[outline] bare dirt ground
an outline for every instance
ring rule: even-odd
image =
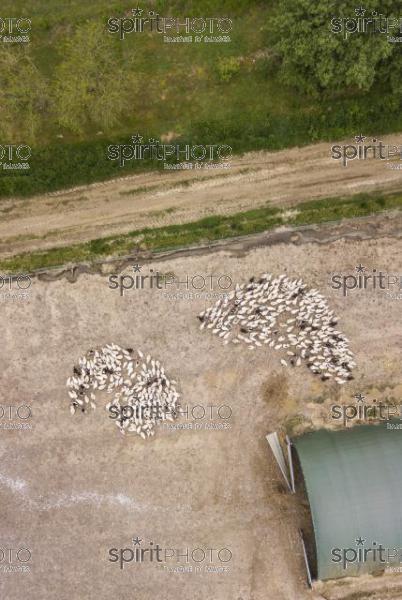
[[[375,394],[377,390],[400,397],[400,366],[402,361],[400,303],[382,292],[355,291],[345,298],[328,284],[333,272],[353,273],[357,263],[391,273],[402,273],[401,221],[387,217],[377,217],[346,231],[338,225],[293,232],[281,240],[273,234],[243,242],[239,240],[210,249],[180,252],[143,263],[142,274],[153,268],[180,276],[213,273],[227,274],[237,283],[263,271],[300,277],[323,292],[340,318],[339,327],[349,338],[358,363],[355,380],[341,388],[314,378],[304,366],[293,370],[282,368],[279,355],[265,348],[259,351],[223,346],[218,338],[198,329],[197,313],[212,302],[205,297],[172,299],[157,289],[132,290],[123,297],[109,288],[106,274],[81,272],[72,284],[65,275],[53,281],[34,279],[28,301],[1,301],[2,321],[2,405],[33,407],[29,430],[0,430],[0,501],[2,509],[2,548],[28,548],[32,554],[29,573],[0,573],[0,597],[9,600],[110,600],[148,600],[152,598],[198,600],[395,600],[402,597],[401,575],[317,584],[312,592],[307,587],[298,530],[303,513],[296,498],[286,493],[279,472],[264,437],[270,431],[292,431],[305,421],[329,424],[329,405],[334,402],[349,402],[354,393]],[[122,437],[100,408],[90,415],[69,414],[65,381],[78,357],[90,348],[110,341],[142,349],[163,361],[167,371],[179,381],[183,405],[230,406],[233,412],[225,430],[208,430],[204,419],[199,429],[161,430],[147,443],[136,437]],[[138,535],[147,547],[151,540],[164,548],[229,548],[233,554],[226,573],[200,571],[170,572],[167,568],[178,564],[130,563],[122,570],[108,561],[108,549],[133,547],[132,539]],[[3,416],[0,425],[11,423]],[[184,415],[178,422],[188,423]]]
[[[267,204],[289,206],[314,198],[333,197],[377,190],[393,190],[402,188],[402,171],[388,168],[385,160],[352,160],[346,168],[330,157],[330,142],[275,152],[257,152],[234,158],[229,169],[192,170],[169,172],[151,172],[27,199],[8,199],[0,203],[0,256],[69,244],[147,227],[158,227],[174,223],[188,222],[213,214],[228,214],[262,206]],[[402,144],[402,134],[382,137],[384,144]]]

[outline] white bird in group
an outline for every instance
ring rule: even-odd
[[[224,339],[224,344],[231,343],[235,344],[246,343],[250,349],[265,344],[278,351],[292,348],[292,354],[287,351],[292,366],[299,366],[304,362],[311,371],[325,381],[333,377],[338,384],[343,384],[353,379],[351,372],[356,365],[346,337],[335,328],[338,321],[333,310],[329,310],[326,300],[316,289],[308,289],[301,279],[293,280],[284,275],[278,277],[265,273],[259,277],[252,277],[247,284],[236,284],[235,289],[208,309],[203,311],[198,317],[201,322],[201,329],[206,328]],[[287,360],[281,359],[281,364],[288,367]]]

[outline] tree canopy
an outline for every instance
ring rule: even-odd
[[[334,91],[369,91],[377,78],[390,85],[396,90],[402,88],[395,70],[400,67],[400,44],[388,41],[388,35],[398,35],[398,29],[391,29],[389,34],[372,32],[372,25],[367,24],[368,32],[352,32],[345,36],[346,26],[352,31],[355,26],[352,19],[373,18],[373,13],[395,18],[402,16],[399,0],[366,0],[363,7],[352,7],[349,0],[338,0],[332,3],[325,0],[282,0],[275,12],[269,28],[275,51],[280,60],[280,72],[282,81],[306,93],[317,94]]]
[[[22,46],[15,48],[1,48],[0,55],[0,134],[10,140],[27,142],[33,139],[40,124],[42,114],[45,109],[47,102],[44,87],[44,79],[35,65],[27,48]],[[24,134],[24,139],[20,139],[22,130]]]
[[[87,124],[96,124],[108,129],[118,122],[124,111],[129,107],[130,97],[133,90],[134,78],[132,69],[124,69],[121,53],[121,45],[106,34],[104,24],[97,22],[88,22],[78,27],[70,39],[65,43],[62,54],[63,59],[56,69],[54,90],[55,110],[59,124],[77,133],[81,132]]]

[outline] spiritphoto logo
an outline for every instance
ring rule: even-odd
[[[31,549],[24,547],[14,548],[4,545],[0,546],[0,573],[6,574],[15,573],[29,573],[31,570],[30,564],[32,556]]]
[[[399,420],[402,421],[402,404],[386,403],[376,399],[368,400],[363,394],[359,393],[354,396],[355,404],[336,404],[331,406],[331,418],[336,421],[341,421],[345,427],[356,422],[368,422],[375,421],[375,422]],[[399,429],[402,427],[397,423],[387,423],[387,429]]]
[[[173,431],[189,430],[194,431],[206,430],[209,431],[221,431],[231,429],[231,420],[233,413],[232,408],[228,405],[198,404],[191,407],[188,405],[181,405],[172,410],[167,406],[151,404],[152,403],[138,404],[131,405],[117,405],[113,404],[108,407],[109,418],[116,421],[118,419],[122,426],[126,420],[141,420],[151,418],[155,419],[161,428],[166,430]],[[179,418],[182,422],[172,422]]]
[[[30,168],[29,160],[31,157],[32,152],[30,146],[23,144],[5,144],[0,146],[0,173],[3,175],[8,175],[17,174],[19,175],[28,173]]]
[[[6,405],[0,404],[0,430],[32,430],[32,411],[31,406],[23,404],[19,405]]]
[[[341,16],[333,17],[330,24],[330,30],[336,34],[342,34],[345,40],[355,34],[379,34],[402,33],[402,17],[390,17],[374,11],[370,11],[361,6],[355,9],[355,15],[352,17],[343,17]],[[398,40],[393,36],[389,36],[388,41],[393,43]]]
[[[187,405],[181,405],[176,408],[176,415],[185,422],[178,422],[178,423],[166,421],[161,423],[161,427],[166,430],[173,431],[187,430],[196,431],[204,430],[207,431],[222,431],[231,429],[231,421],[233,413],[232,408],[228,405],[198,404],[191,407]]]
[[[341,564],[343,569],[346,571],[351,564],[377,563],[383,566],[402,562],[402,548],[385,548],[382,544],[375,541],[366,544],[366,540],[360,537],[355,540],[355,546],[347,548],[333,548],[331,552],[331,561],[338,564]]]
[[[220,168],[226,168],[230,165],[228,162],[232,156],[232,148],[225,144],[209,144],[205,145],[199,144],[195,145],[178,143],[174,144],[165,144],[154,138],[149,138],[147,143],[143,142],[144,138],[140,134],[136,134],[131,137],[131,143],[127,144],[113,144],[108,146],[107,153],[108,160],[118,161],[119,166],[123,167],[129,162],[133,160],[152,160],[164,163],[164,169],[168,170],[172,170]]]
[[[348,166],[348,161],[374,159],[388,161],[395,159],[402,161],[402,145],[394,145],[386,144],[372,137],[372,143],[366,143],[367,136],[360,134],[354,138],[356,144],[336,145],[331,146],[331,158],[341,162],[344,167]],[[387,163],[387,167],[397,169],[402,168],[401,163]]]
[[[401,295],[395,292],[402,289],[402,274],[390,274],[387,272],[378,271],[374,267],[370,273],[361,263],[355,267],[356,274],[349,274],[337,273],[332,275],[330,282],[331,288],[335,290],[342,290],[342,294],[345,298],[351,292],[369,291],[371,292],[379,290],[385,292],[387,297],[391,299],[402,299]]]
[[[132,266],[133,274],[111,274],[108,279],[108,287],[113,290],[118,290],[120,296],[124,296],[126,292],[136,292],[145,289],[161,290],[169,300],[172,295],[180,293],[227,293],[233,284],[232,279],[228,274],[210,274],[202,273],[188,274],[188,273],[178,276],[171,272],[163,273],[149,269],[148,274],[141,274],[142,265],[137,264]]]
[[[17,275],[0,275],[0,302],[5,301],[23,301],[29,299],[30,295],[30,290],[32,283],[30,276],[26,274],[19,274]]]
[[[203,546],[179,548],[165,547],[151,541],[146,542],[137,536],[132,541],[132,545],[120,548],[116,547],[108,549],[108,561],[113,564],[117,565],[120,570],[124,570],[128,565],[133,566],[138,566],[148,562],[163,567],[165,571],[170,571],[173,565],[185,567],[188,572],[192,572],[193,568],[197,572],[227,572],[229,568],[228,564],[232,559],[233,554],[229,548],[219,546],[214,548],[202,547]]]
[[[0,41],[4,43],[28,43],[30,40],[29,34],[31,30],[31,19],[26,18],[0,17]]]
[[[163,35],[163,41],[166,43],[190,43],[194,42],[199,43],[209,43],[230,42],[232,38],[228,35],[232,30],[232,19],[225,17],[164,17],[152,10],[145,14],[143,9],[137,7],[123,17],[112,17],[108,19],[107,26],[108,32],[112,34],[118,34],[120,40],[124,40],[128,34],[154,33]]]

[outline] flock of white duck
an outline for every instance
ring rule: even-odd
[[[169,379],[159,361],[152,359],[150,355],[145,356],[141,351],[130,348],[125,349],[112,342],[97,350],[91,349],[79,359],[78,364],[73,369],[73,374],[67,381],[68,393],[70,397],[70,410],[72,415],[77,411],[86,412],[97,407],[95,391],[112,394],[111,401],[106,404],[106,410],[110,412],[111,407],[116,407],[114,414],[119,417],[113,420],[122,433],[135,433],[144,439],[154,435],[156,424],[161,420],[172,420],[176,418],[176,409],[179,397],[176,387],[176,381]]]
[[[303,364],[324,381],[332,379],[339,385],[353,379],[352,370],[356,365],[346,337],[337,328],[337,318],[329,308],[324,297],[316,289],[308,289],[301,279],[291,279],[284,275],[276,277],[270,274],[263,275],[237,287],[198,316],[201,329],[208,329],[221,338],[225,344],[245,344],[251,349],[265,345],[281,353],[279,360],[284,367],[297,367]],[[105,409],[110,412],[112,406],[119,417],[114,420],[121,433],[134,433],[146,439],[154,435],[156,426],[163,420],[175,420],[179,404],[179,394],[176,388],[177,382],[168,378],[160,362],[132,348],[123,348],[112,342],[99,349],[91,349],[79,360],[67,382],[71,413],[78,411],[85,412],[96,408],[96,392],[105,392],[113,396]],[[128,411],[123,407],[132,407]]]

